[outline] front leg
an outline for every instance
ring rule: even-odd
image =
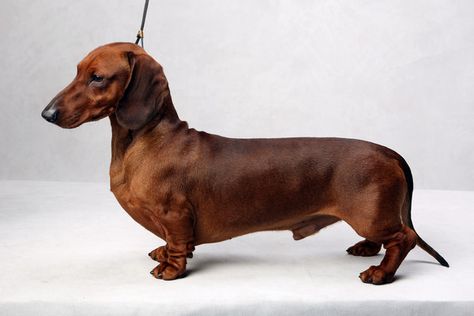
[[[159,221],[165,233],[166,246],[159,247],[150,253],[151,257],[161,263],[150,272],[155,278],[160,278],[164,280],[172,280],[184,275],[186,268],[187,258],[194,248],[194,220],[191,212],[186,209],[182,209],[173,212],[169,212],[160,217]]]

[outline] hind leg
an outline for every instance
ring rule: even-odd
[[[379,285],[392,282],[396,271],[410,250],[415,247],[417,239],[416,233],[411,229],[404,225],[403,224],[402,230],[388,237],[382,242],[386,250],[385,255],[379,266],[372,266],[368,269],[360,274],[360,279],[365,283],[370,283]]]
[[[380,243],[373,242],[369,240],[365,239],[365,240],[361,241],[350,247],[346,250],[349,254],[356,256],[374,256],[378,254],[381,248],[382,244]]]

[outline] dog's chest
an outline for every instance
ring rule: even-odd
[[[139,188],[130,187],[128,183],[124,183],[111,188],[111,189],[119,203],[126,212],[137,222],[148,230],[160,237],[163,238],[164,234],[160,222],[156,207],[156,202],[151,198],[143,198],[139,192]]]
[[[147,166],[146,159],[142,159],[140,164],[131,163],[126,158],[122,161],[116,162],[112,162],[110,170],[110,187],[117,200],[122,207],[133,219],[146,228],[161,237],[160,226],[158,216],[159,209],[158,206],[162,204],[160,201],[160,195],[152,189],[157,187],[153,183],[154,177]],[[137,161],[135,158],[133,161]]]

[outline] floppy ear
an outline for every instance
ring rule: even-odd
[[[116,111],[117,120],[120,125],[131,130],[136,130],[142,127],[152,119],[159,111],[165,99],[169,94],[169,90],[167,81],[161,66],[153,58],[146,54],[135,54],[129,51],[127,54],[130,66],[130,77],[124,93],[118,104]]]

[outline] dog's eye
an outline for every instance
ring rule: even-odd
[[[94,82],[101,82],[103,81],[103,77],[101,77],[95,74],[93,74],[91,78],[91,81]]]

